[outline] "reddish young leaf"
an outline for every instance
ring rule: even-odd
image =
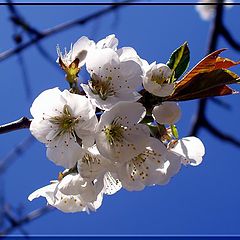
[[[217,57],[216,62],[215,69],[227,69],[233,66],[240,64],[240,61],[236,62],[232,60],[227,58]]]
[[[184,101],[198,99],[210,97],[219,96],[229,95],[233,94],[237,94],[238,92],[225,85],[221,86],[219,86],[202,91],[197,92],[193,93],[190,93],[182,96],[176,97],[171,97],[166,100],[168,101]]]
[[[176,91],[177,91],[191,82],[193,77],[200,73],[207,72],[214,70],[216,67],[216,60],[218,56],[221,52],[225,51],[227,49],[223,48],[225,49],[220,49],[208,55],[204,58],[191,69],[182,79],[182,80],[177,83],[175,92]]]
[[[175,89],[172,95],[163,99],[166,101],[179,101],[210,97],[226,95],[236,93],[235,91],[228,87],[227,88],[226,84],[240,83],[240,79],[238,75],[226,69],[239,64],[240,62],[235,62],[227,58],[224,58],[217,56],[226,49],[220,49],[210,54],[203,59],[191,70],[183,77],[183,79],[176,84]]]

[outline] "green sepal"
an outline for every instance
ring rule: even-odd
[[[179,137],[178,131],[176,125],[170,125],[171,131],[173,135],[177,140]]]

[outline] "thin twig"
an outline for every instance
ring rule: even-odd
[[[63,23],[52,28],[39,32],[38,36],[37,36],[30,40],[26,42],[19,45],[19,46],[0,53],[0,62],[20,52],[38,42],[43,39],[65,30],[66,30],[73,27],[77,25],[82,25],[87,23],[115,10],[123,7],[127,5],[112,5],[112,6],[96,12],[86,17]],[[127,0],[121,3],[126,3],[133,2],[133,0]]]
[[[203,122],[203,125],[205,129],[209,131],[212,135],[218,138],[222,141],[225,141],[230,143],[237,147],[240,147],[240,141],[236,139],[232,136],[222,132],[213,125],[208,121],[207,120]]]
[[[190,135],[197,135],[201,128],[205,129],[214,136],[222,140],[230,143],[234,145],[235,146],[240,147],[240,141],[235,138],[232,136],[222,132],[222,131],[217,128],[206,118],[206,114],[208,99],[201,99],[200,101],[199,99],[197,114],[193,123],[191,131],[190,130]],[[223,35],[230,45],[237,50],[240,50],[240,46],[239,44],[235,42],[226,28],[224,27],[223,22],[223,0],[218,0],[218,3],[216,11],[216,15],[213,24],[212,31],[210,36],[210,40],[208,50],[208,54],[216,50],[217,45],[219,37],[219,36]]]
[[[213,23],[210,35],[210,39],[207,53],[209,54],[210,53],[216,50],[218,39],[220,27],[222,24],[223,9],[223,5],[221,4],[217,5],[217,6],[215,18]],[[204,118],[205,113],[206,115],[207,99],[202,99],[198,101],[198,108],[197,113],[191,128],[190,133],[189,135],[193,136],[197,135],[199,131],[203,126]],[[224,2],[221,0],[217,2],[220,3]]]
[[[7,235],[17,228],[21,227],[21,226],[30,222],[48,213],[54,209],[54,208],[49,205],[43,207],[38,209],[31,212],[25,216],[17,220],[15,218],[14,224],[13,224],[9,227],[0,232],[0,238],[1,236],[5,236]]]
[[[9,205],[6,205],[4,208],[4,214],[7,220],[10,222],[11,226],[15,226],[18,225],[18,221],[16,217],[14,215],[12,210]],[[19,228],[18,228],[20,231],[24,236],[28,236],[28,233],[21,227],[23,226],[19,226]],[[1,237],[1,233],[0,235]]]
[[[14,27],[18,27],[22,28],[23,31],[26,32],[30,39],[31,39],[34,37],[41,35],[37,29],[32,26],[27,22],[25,20],[17,10],[15,6],[13,4],[11,0],[7,0],[7,1],[9,4],[8,9],[9,7],[10,12],[12,15],[11,19],[16,26]],[[39,52],[43,57],[45,59],[53,66],[57,69],[60,70],[60,69],[56,64],[53,57],[41,46],[40,42],[39,42],[35,44],[36,47]],[[25,79],[25,85],[28,86],[27,83],[30,81],[26,81]],[[22,54],[19,54],[19,59],[21,55]],[[28,91],[26,90],[26,92],[30,92]],[[19,44],[17,41],[16,42]]]
[[[34,143],[34,139],[32,135],[29,135],[9,152],[2,158],[1,157],[0,166],[0,175],[11,165],[16,158],[23,154],[26,149],[29,149],[30,145]]]
[[[237,42],[232,36],[228,30],[223,24],[221,28],[221,33],[222,35],[225,39],[230,45],[233,48],[238,51],[240,51],[240,43]]]
[[[5,124],[0,126],[0,134],[7,133],[13,131],[19,130],[20,129],[29,128],[30,126],[31,120],[26,117],[23,117],[13,122]]]
[[[217,105],[218,105],[223,108],[227,110],[231,110],[232,109],[231,105],[221,99],[213,97],[209,99],[209,100]]]

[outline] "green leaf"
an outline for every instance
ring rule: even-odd
[[[190,53],[187,42],[185,42],[185,43],[175,50],[172,54],[168,62],[167,63],[168,67],[173,70],[174,74],[174,77],[172,78],[172,82],[176,81],[185,71],[187,68],[189,64],[190,58]]]

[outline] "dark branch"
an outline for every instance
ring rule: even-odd
[[[214,136],[218,138],[222,141],[225,141],[230,143],[236,146],[236,147],[240,147],[240,141],[235,139],[235,138],[230,135],[226,134],[222,132],[211,124],[209,121],[204,121],[203,123],[203,127],[207,130]]]
[[[216,50],[218,39],[219,34],[222,23],[223,9],[223,5],[221,4],[217,5],[217,6],[215,18],[213,23],[210,35],[210,39],[207,53],[209,54],[210,53]],[[195,120],[192,125],[192,127],[190,131],[190,135],[194,136],[198,134],[199,130],[203,127],[203,124],[206,112],[207,103],[207,99],[200,99],[198,103],[198,108]],[[218,3],[223,3],[223,1],[221,0],[219,0]]]
[[[39,209],[33,211],[28,214],[22,218],[17,220],[15,218],[14,220],[14,224],[12,224],[12,225],[1,232],[0,233],[0,237],[3,236],[5,236],[10,233],[18,227],[18,228],[25,224],[26,224],[40,217],[53,210],[53,207],[52,207],[48,205],[48,206],[43,207]]]
[[[6,133],[8,132],[15,131],[20,129],[29,128],[30,126],[31,120],[26,117],[24,117],[20,118],[20,119],[10,123],[5,124],[0,126],[0,134]]]
[[[127,5],[113,5],[109,7],[94,13],[86,17],[67,22],[41,32],[37,32],[39,33],[37,36],[30,40],[26,42],[19,45],[18,47],[10,49],[4,52],[0,53],[0,62],[20,52],[38,42],[43,39],[48,37],[52,35],[68,29],[73,27],[77,25],[82,25],[87,23],[115,10],[125,6]],[[123,3],[134,2],[130,0],[126,0],[128,1],[121,2]]]
[[[235,50],[240,51],[240,43],[236,42],[236,41],[232,36],[228,30],[223,24],[221,28],[221,33],[222,35],[225,39],[230,45],[230,46],[234,48]]]
[[[206,111],[207,107],[208,99],[201,99],[203,100],[199,100],[197,114],[191,130],[190,135],[197,135],[201,128],[205,129],[214,136],[222,140],[230,143],[238,147],[240,147],[240,141],[231,136],[222,132],[212,124],[211,123],[206,117]],[[219,36],[223,35],[230,45],[237,50],[240,50],[240,45],[233,39],[228,31],[223,24],[223,4],[222,6],[223,0],[218,0],[218,2],[215,19],[214,19],[208,50],[208,54],[216,50],[217,45],[219,37]],[[220,103],[220,101],[216,101],[214,102]],[[221,104],[221,105],[226,107],[226,105]]]
[[[227,110],[231,110],[232,109],[231,105],[226,102],[225,102],[221,99],[213,97],[214,98],[210,98],[209,100],[217,105],[218,105],[223,108]]]
[[[13,163],[16,158],[20,156],[28,149],[32,143],[33,145],[34,139],[32,135],[30,135],[28,136],[16,146],[11,150],[2,158],[1,157],[0,166],[0,174],[1,174]]]
[[[25,20],[17,10],[15,6],[13,4],[11,0],[7,0],[8,4],[9,3],[8,7],[12,16],[11,19],[15,25],[13,26],[18,27],[19,27],[25,32],[26,32],[30,39],[31,39],[34,37],[41,35],[37,29],[33,27],[27,22]],[[40,42],[39,42],[35,44],[36,47],[39,52],[43,57],[45,59],[53,66],[57,69],[60,70],[56,64],[56,63],[53,57],[41,46]],[[20,35],[16,34],[14,39],[17,44],[19,44],[20,43],[22,39]],[[28,86],[30,86],[26,84],[30,81],[26,81],[25,79],[25,85]],[[19,59],[21,55],[22,54],[19,54]],[[23,70],[23,65],[22,68]],[[20,36],[20,40],[19,38]]]

